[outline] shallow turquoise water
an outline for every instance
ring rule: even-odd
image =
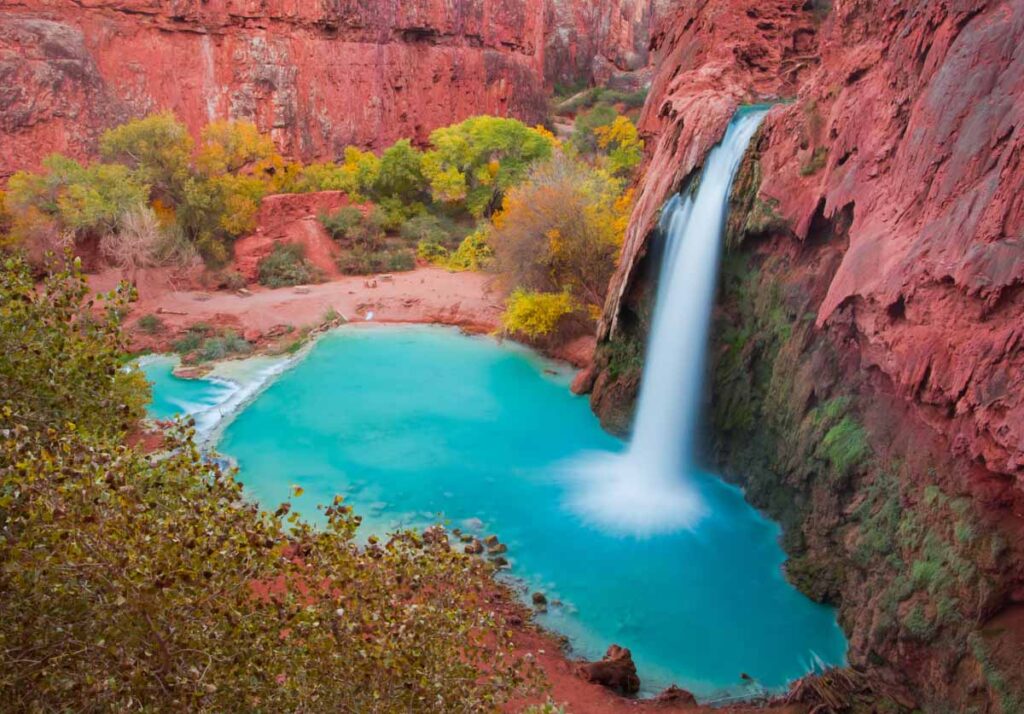
[[[563,476],[565,464],[585,452],[619,452],[623,444],[602,431],[584,399],[572,396],[566,388],[568,375],[521,348],[482,338],[467,338],[442,327],[347,328],[324,336],[304,361],[278,378],[226,428],[219,450],[237,459],[246,488],[268,508],[288,499],[293,484],[306,490],[295,506],[307,516],[316,519],[315,507],[341,493],[364,515],[367,529],[379,531],[447,519],[451,526],[498,534],[510,547],[511,575],[565,603],[540,619],[544,624],[569,636],[577,653],[594,659],[612,642],[631,648],[647,694],[674,682],[705,698],[743,690],[740,673],[748,673],[765,687],[778,688],[820,662],[841,663],[846,645],[831,609],[810,602],[784,581],[778,528],[747,505],[739,492],[707,474],[693,474],[709,514],[691,530],[641,539],[613,535],[581,521],[567,506],[573,484]],[[180,381],[159,380],[156,386],[158,408],[183,386]]]
[[[178,363],[176,357],[150,356],[140,361],[140,367],[152,385],[152,400],[149,406],[149,413],[151,417],[162,420],[171,419],[177,416],[193,415],[222,403],[234,392],[230,384],[217,380],[189,380],[176,377],[172,372]]]

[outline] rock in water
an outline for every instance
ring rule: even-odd
[[[640,687],[640,682],[635,665],[632,659],[630,650],[614,644],[609,647],[602,661],[581,663],[577,670],[578,675],[586,681],[604,686],[621,694],[630,695],[637,693]]]
[[[483,544],[479,539],[474,539],[464,547],[464,552],[471,555],[478,555],[484,552],[484,548]]]
[[[694,695],[690,692],[675,685],[671,685],[656,696],[655,701],[661,704],[669,704],[673,705],[678,704],[690,706],[696,706],[698,703]]]

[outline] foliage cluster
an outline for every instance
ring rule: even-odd
[[[586,316],[594,317],[600,312],[625,232],[631,201],[631,193],[625,189],[623,181],[560,152],[552,160],[535,166],[526,182],[509,192],[499,214],[495,215],[488,240],[494,251],[496,267],[510,286],[531,293],[567,294]]]
[[[271,253],[258,263],[258,277],[260,284],[273,288],[287,287],[317,282],[320,277],[317,269],[305,258],[305,248],[302,244],[281,243],[276,245]]]
[[[404,226],[432,217],[424,215],[402,223],[403,229],[398,234],[389,236],[387,231],[391,223],[384,210],[376,205],[365,212],[356,206],[346,206],[331,214],[320,215],[320,221],[328,232],[343,249],[336,262],[341,273],[352,275],[365,275],[374,273],[407,271],[415,268],[415,241],[407,236]]]
[[[523,335],[531,339],[536,339],[553,333],[563,318],[573,313],[576,308],[572,296],[567,293],[551,293],[529,292],[518,288],[510,295],[502,320],[503,328],[510,333]]]
[[[207,323],[195,323],[187,329],[181,337],[173,343],[172,349],[182,355],[186,361],[193,362],[213,361],[223,359],[230,356],[246,355],[251,353],[253,349],[252,345],[234,331],[229,329],[218,332]]]
[[[235,477],[200,455],[186,426],[167,434],[166,453],[155,459],[125,444],[125,434],[137,421],[148,392],[138,370],[122,368],[116,309],[97,314],[85,300],[86,286],[78,271],[56,272],[38,291],[24,262],[7,260],[0,276],[0,521],[2,525],[0,587],[5,616],[0,619],[0,698],[11,711],[311,711],[409,712],[494,711],[526,682],[531,671],[514,655],[504,622],[488,608],[480,584],[483,564],[412,533],[398,533],[385,542],[356,543],[359,518],[338,498],[324,510],[325,528],[313,528],[284,506],[271,513],[248,501]],[[109,296],[108,308],[118,308],[129,293]]]

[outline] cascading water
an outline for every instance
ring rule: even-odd
[[[695,196],[691,192],[673,197],[664,208],[661,227],[667,238],[632,440],[626,452],[619,457],[594,456],[572,470],[584,480],[569,504],[585,518],[607,528],[642,535],[691,527],[703,513],[702,505],[686,474],[694,469],[695,443],[702,403],[707,343],[727,204],[734,176],[745,151],[766,110],[740,110],[729,126],[723,141],[710,152]]]

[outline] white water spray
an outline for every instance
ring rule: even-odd
[[[705,359],[728,199],[734,176],[744,153],[766,111],[747,111],[740,112],[729,125],[724,140],[709,153],[697,192],[671,198],[664,210],[660,226],[667,238],[632,439],[624,455],[591,457],[576,472],[584,482],[569,504],[586,519],[601,527],[640,536],[692,527],[703,514],[703,506],[688,476],[694,468],[695,448],[704,393]]]

